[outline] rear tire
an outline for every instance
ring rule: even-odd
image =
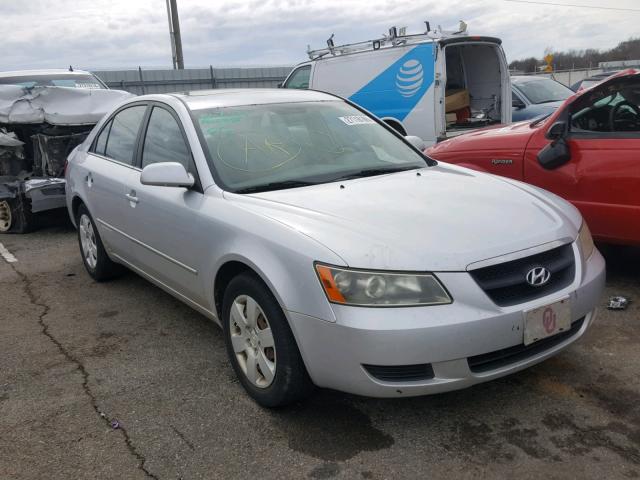
[[[245,390],[257,403],[265,407],[276,407],[283,406],[307,397],[314,387],[309,377],[287,320],[277,301],[264,283],[255,275],[248,273],[242,273],[231,280],[224,293],[222,313],[222,322],[227,352],[234,371]]]
[[[124,270],[122,266],[112,261],[108,256],[104,247],[97,229],[93,220],[85,205],[81,204],[78,209],[76,216],[76,222],[78,229],[78,238],[80,250],[83,262],[87,271],[92,278],[99,282],[108,280],[120,275]]]

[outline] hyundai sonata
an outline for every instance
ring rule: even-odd
[[[419,138],[402,137],[357,106],[319,91],[263,90],[229,90],[141,96],[126,101],[105,117],[69,158],[66,172],[68,209],[78,231],[80,249],[87,272],[97,281],[110,279],[125,265],[221,325],[230,361],[245,390],[262,406],[279,406],[304,397],[314,385],[368,396],[401,397],[456,390],[517,371],[555,355],[583,335],[594,321],[595,309],[603,288],[605,264],[576,208],[556,196],[526,184],[432,161],[416,148]]]

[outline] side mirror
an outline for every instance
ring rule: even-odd
[[[405,139],[417,149],[421,151],[421,152],[425,150],[427,147],[426,143],[419,137],[417,136],[407,135],[409,136],[405,136]]]
[[[140,182],[144,185],[156,186],[179,187],[189,188],[193,186],[195,181],[192,175],[188,173],[183,165],[177,162],[164,162],[147,165],[142,171],[140,177]]]
[[[518,98],[512,98],[512,107],[518,110],[522,109],[526,107],[525,103],[520,99]]]
[[[548,130],[545,135],[546,138],[554,142],[559,140],[565,137],[567,124],[563,121],[558,121],[553,124]]]
[[[547,170],[551,170],[559,167],[567,163],[571,157],[569,146],[563,138],[559,138],[545,146],[538,154],[537,157],[538,161],[543,168]]]

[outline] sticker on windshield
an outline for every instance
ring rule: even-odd
[[[348,125],[370,124],[374,124],[375,122],[374,120],[364,115],[354,115],[350,116],[346,116],[338,117],[341,121]]]

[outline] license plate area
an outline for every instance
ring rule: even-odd
[[[524,327],[524,345],[526,346],[570,329],[571,325],[571,314],[569,297],[556,302],[533,309],[525,312]]]

